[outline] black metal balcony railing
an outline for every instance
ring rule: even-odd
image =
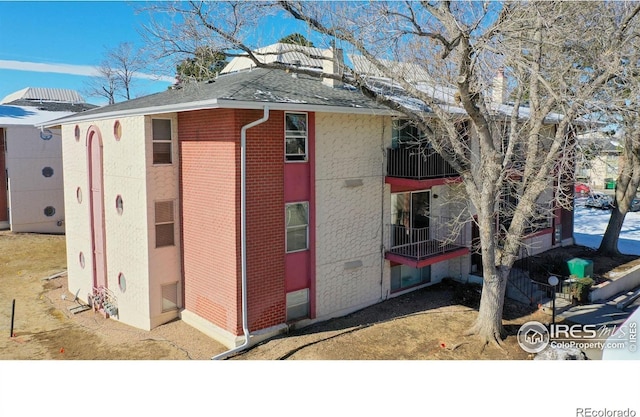
[[[458,176],[458,173],[439,155],[435,151],[416,148],[387,148],[387,176],[394,177],[416,179],[420,180],[424,179],[448,177]]]
[[[389,252],[394,254],[419,260],[438,255],[466,247],[466,234],[464,228],[456,234],[449,223],[452,219],[444,218],[431,218],[429,223],[433,225],[426,228],[412,228],[399,225],[389,225]]]

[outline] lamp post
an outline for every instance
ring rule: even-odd
[[[555,320],[556,310],[555,306],[556,296],[556,286],[558,285],[559,281],[558,277],[554,276],[550,276],[548,279],[548,283],[552,286],[553,290],[552,299],[552,324],[555,325]]]

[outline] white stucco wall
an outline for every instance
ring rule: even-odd
[[[117,298],[119,315],[114,318],[138,328],[150,329],[149,271],[147,225],[148,210],[146,197],[145,140],[145,125],[143,116],[119,119],[122,126],[121,140],[116,140],[113,133],[115,120],[107,120],[91,123],[79,123],[80,139],[76,142],[74,132],[75,125],[63,126],[63,155],[65,175],[65,197],[67,230],[66,234],[69,290],[85,300],[93,285],[92,248],[90,218],[90,199],[87,151],[87,133],[92,124],[101,131],[103,146],[103,174],[105,237],[105,247],[107,286]],[[119,194],[123,200],[123,213],[118,215],[115,202]],[[121,272],[125,276],[125,288],[119,288],[118,277]],[[84,269],[79,262],[79,252],[84,253],[85,263]],[[83,201],[78,202],[76,191],[80,187]]]
[[[5,128],[6,146],[6,167],[8,175],[8,200],[11,231],[16,232],[49,233],[61,234],[65,232],[65,209],[64,204],[61,133],[59,129],[48,129],[44,131],[32,126],[9,126]],[[45,177],[42,171],[46,167],[53,169],[53,176]],[[45,215],[45,207],[54,207],[55,213],[51,216]]]
[[[316,312],[318,318],[342,314],[379,301],[389,292],[389,263],[384,261],[381,246],[390,197],[388,187],[384,185],[384,148],[390,141],[390,119],[374,116],[316,113]]]

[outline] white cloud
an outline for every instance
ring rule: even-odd
[[[84,65],[58,64],[42,63],[6,60],[0,60],[0,69],[5,69],[21,71],[41,72],[48,73],[56,73],[85,76],[99,76],[96,67]],[[137,73],[133,76],[137,78],[147,79],[160,81],[171,82],[175,81],[174,77],[152,75],[143,73]]]

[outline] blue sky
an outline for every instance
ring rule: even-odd
[[[115,1],[0,1],[0,98],[26,87],[70,88],[83,93],[89,78],[87,74],[104,59],[105,51],[116,47],[123,42],[130,42],[137,46],[141,46],[141,37],[138,31],[145,18],[135,13],[135,2]],[[148,94],[166,89],[170,82],[138,78],[135,82],[141,95]],[[87,101],[96,104],[103,104],[104,98],[84,96]]]
[[[140,30],[147,21],[145,14],[136,12],[145,1],[10,1],[0,0],[0,99],[9,94],[27,87],[41,87],[74,89],[83,94],[87,102],[95,104],[105,104],[105,98],[91,97],[86,94],[89,75],[104,59],[106,52],[125,42],[131,43],[137,48],[144,45]],[[265,42],[276,42],[284,32],[302,31],[301,24],[297,25],[276,17],[277,21],[269,20],[267,25],[260,25]],[[165,90],[172,82],[171,76],[164,81],[137,78],[134,82],[134,92],[136,96],[145,95]]]

